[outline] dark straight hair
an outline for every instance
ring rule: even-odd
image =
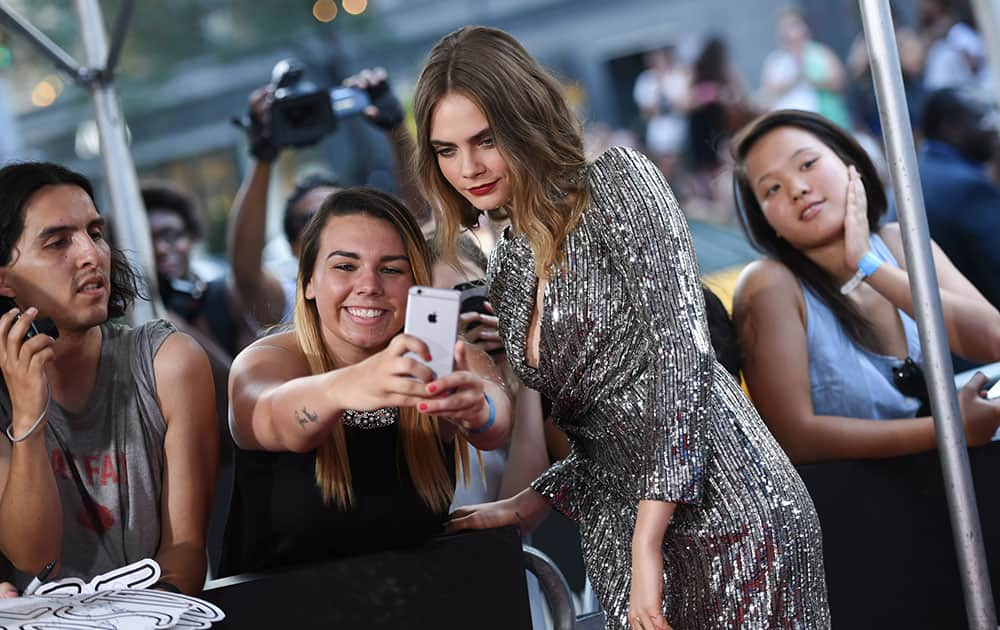
[[[86,177],[56,164],[44,162],[22,162],[7,165],[0,169],[0,266],[6,266],[12,263],[16,244],[24,230],[26,206],[33,195],[46,186],[69,185],[82,189],[97,206],[92,185]],[[110,246],[111,275],[108,314],[110,319],[124,316],[135,300],[144,296],[140,288],[138,279],[121,249]]]
[[[171,212],[181,219],[189,236],[199,240],[203,235],[203,229],[198,217],[200,213],[197,202],[192,194],[170,181],[158,179],[148,179],[140,182],[140,190],[142,199],[147,212],[158,211],[164,211]]]
[[[339,189],[344,187],[336,176],[329,176],[317,174],[311,174],[297,181],[293,190],[286,200],[283,218],[283,228],[287,241],[291,244],[299,238],[312,215],[303,216],[295,211],[295,206],[306,196],[317,188],[324,188]]]
[[[787,241],[779,237],[765,217],[746,173],[746,158],[755,144],[770,132],[783,127],[794,127],[810,133],[828,147],[847,165],[854,165],[860,176],[866,192],[868,203],[868,225],[870,233],[876,231],[887,208],[887,200],[882,183],[869,155],[854,138],[834,123],[819,115],[810,112],[795,110],[778,110],[764,115],[751,122],[738,133],[733,144],[735,157],[733,187],[740,222],[746,235],[755,248],[784,264],[829,307],[850,338],[863,347],[872,350],[878,350],[878,341],[869,321],[846,296],[842,295],[835,279]]]

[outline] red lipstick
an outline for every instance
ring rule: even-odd
[[[471,193],[476,196],[483,196],[488,194],[492,192],[496,187],[499,180],[480,186],[466,189]]]

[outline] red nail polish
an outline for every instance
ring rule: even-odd
[[[418,405],[418,409],[421,411],[426,411],[428,407],[429,406],[425,403],[419,403]]]
[[[431,392],[432,394],[437,392],[438,388],[435,384],[429,384],[427,388],[430,394]]]

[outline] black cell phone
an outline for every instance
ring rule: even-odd
[[[454,286],[454,290],[460,291],[460,313],[475,312],[485,315],[495,315],[485,307],[489,299],[488,288],[485,278],[459,284]],[[498,357],[505,354],[505,349],[501,347],[488,352],[491,356]],[[463,332],[469,332],[481,324],[476,322],[469,325]]]
[[[44,334],[48,335],[54,339],[58,338],[58,330],[53,321],[49,318],[36,318],[32,323],[24,339],[24,342],[39,334]],[[12,298],[5,296],[0,296],[0,315],[18,306]]]
[[[490,315],[493,314],[485,308],[485,304],[488,300],[488,288],[484,279],[458,284],[452,288],[461,292],[460,302],[460,313],[473,312]]]

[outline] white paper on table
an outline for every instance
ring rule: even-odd
[[[193,597],[145,588],[158,581],[161,573],[159,565],[153,559],[145,559],[95,577],[87,583],[76,577],[46,583],[32,596],[0,600],[0,630],[121,630],[206,629],[226,617],[214,604]]]

